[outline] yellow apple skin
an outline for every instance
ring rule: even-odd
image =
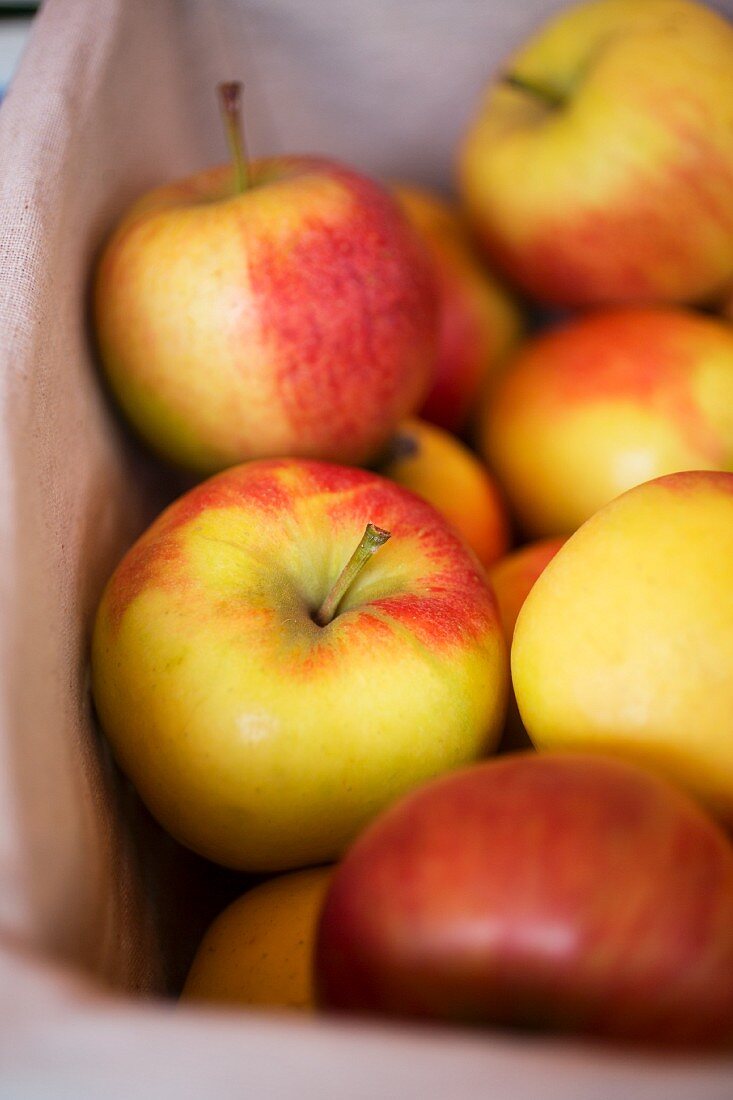
[[[312,959],[317,921],[332,872],[329,866],[283,875],[260,884],[229,905],[215,920],[205,934],[194,959],[180,1000],[306,1010],[314,1009]]]
[[[445,431],[418,419],[404,421],[388,448],[389,457],[379,470],[382,474],[425,499],[453,525],[474,552],[486,569],[505,553],[509,544],[509,522],[504,503],[495,481],[480,461],[462,443]]]
[[[392,189],[404,212],[422,238],[434,262],[438,295],[438,357],[432,387],[420,411],[421,417],[455,433],[463,431],[475,417],[480,398],[520,335],[522,322],[518,304],[480,259],[459,209],[436,194],[411,184],[398,184]]]
[[[537,579],[518,616],[512,649],[512,675],[518,706],[527,731],[537,748],[600,752],[623,757],[663,773],[694,793],[727,823],[733,823],[733,474],[723,472],[691,471],[666,476],[634,488],[599,511],[568,540]]]
[[[334,861],[366,822],[399,795],[435,775],[479,758],[496,745],[504,715],[508,681],[506,649],[492,592],[479,565],[447,523],[426,502],[373,472],[309,461],[284,459],[258,461],[230,469],[193,489],[168,508],[129,551],[108,583],[96,618],[92,651],[93,694],[100,721],[120,764],[155,817],[176,839],[216,862],[245,871],[279,871]],[[352,583],[331,623],[321,628],[313,618],[371,522],[393,534]]]
[[[414,410],[430,386],[436,351],[436,294],[431,262],[423,245],[386,189],[340,164],[311,157],[284,157],[252,163],[252,186],[242,194],[234,193],[232,170],[224,166],[160,188],[138,200],[112,235],[101,256],[94,285],[94,316],[102,366],[116,399],[135,428],[158,453],[180,466],[205,474],[257,457],[292,455],[359,464],[374,458],[400,419]]]
[[[459,170],[462,197],[477,234],[497,268],[535,298],[550,303],[579,306],[626,302],[696,302],[717,294],[733,276],[733,119],[727,107],[733,100],[733,29],[720,14],[687,0],[597,0],[560,12],[503,66],[504,79],[489,87],[461,150]]]
[[[691,469],[733,469],[733,329],[724,322],[677,307],[619,307],[593,312],[526,343],[513,359],[482,412],[480,448],[497,477],[523,530],[531,537],[570,534],[600,507],[632,486],[664,474]]]

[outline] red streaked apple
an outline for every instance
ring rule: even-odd
[[[156,189],[133,206],[106,244],[97,269],[94,290],[94,320],[103,369],[118,403],[135,428],[159,454],[198,473],[211,473],[249,458],[288,455],[360,464],[376,456],[400,419],[414,410],[430,386],[436,351],[436,297],[432,267],[424,247],[386,188],[344,166],[315,156],[289,156],[219,167]]]
[[[502,757],[434,781],[389,809],[360,837],[334,872],[321,915],[316,950],[316,980],[320,1001],[329,1008],[419,1019],[548,1030],[677,1048],[729,1046],[733,1038],[733,849],[722,831],[684,792],[642,769],[608,757],[554,753]]]
[[[302,460],[262,460],[231,469],[194,488],[166,510],[127,554],[108,584],[97,615],[92,654],[93,693],[101,724],[121,765],[156,818],[178,840],[219,863],[244,870],[275,871],[332,861],[366,822],[398,796],[428,778],[480,757],[495,745],[503,721],[508,681],[506,648],[491,591],[479,565],[447,523],[424,501],[380,476],[362,470]]]
[[[420,411],[421,417],[455,433],[463,431],[475,417],[480,398],[519,336],[522,324],[519,309],[510,294],[480,259],[459,209],[436,194],[411,184],[398,184],[392,189],[402,208],[422,238],[434,262],[438,296],[438,356],[433,385]]]
[[[478,236],[495,265],[532,297],[547,303],[576,306],[625,302],[698,302],[720,293],[733,277],[733,115],[733,27],[719,13],[688,0],[595,0],[558,13],[503,65],[503,76],[489,87],[461,150],[459,175],[463,199]]]
[[[591,312],[525,343],[507,368],[481,413],[481,451],[495,472],[523,529],[532,536],[570,534],[604,504],[633,486],[665,474],[692,469],[733,469],[733,329],[720,320],[677,307],[622,307]]]
[[[389,445],[379,469],[381,473],[427,500],[454,526],[474,552],[483,566],[488,568],[506,552],[509,542],[509,520],[504,502],[494,479],[480,460],[460,441],[441,429],[416,418],[402,422]]]

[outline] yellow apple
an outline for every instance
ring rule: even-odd
[[[416,493],[435,507],[459,532],[484,566],[488,568],[507,551],[509,540],[509,522],[504,503],[495,481],[484,466],[468,448],[447,432],[423,421],[413,419],[403,422],[388,448],[387,457],[379,469],[382,474]]]
[[[665,476],[636,487],[601,509],[570,538],[545,568],[528,595],[517,619],[512,650],[513,682],[520,713],[534,744],[541,749],[584,750],[618,755],[660,771],[698,795],[721,817],[733,824],[733,473],[694,471]]]
[[[497,267],[538,300],[569,305],[639,301],[695,302],[719,292],[733,275],[733,47],[733,28],[720,14],[688,0],[595,0],[558,13],[503,65],[501,78],[489,87],[465,141],[459,161],[462,196],[478,236]]]
[[[229,905],[216,919],[206,932],[191,966],[181,997],[182,1001],[198,1001],[286,1008],[312,1009],[314,1005],[312,959],[317,919],[332,872],[330,866],[287,874],[260,884]]]

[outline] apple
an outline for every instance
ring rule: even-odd
[[[181,997],[184,1002],[209,1002],[310,1010],[314,1007],[312,961],[316,924],[331,873],[330,866],[288,873],[258,885],[233,902],[219,915],[205,934],[191,966]]]
[[[162,457],[204,475],[251,458],[288,455],[360,464],[372,459],[386,442],[398,421],[417,407],[430,385],[436,352],[437,305],[432,266],[424,247],[386,188],[344,166],[318,157],[287,156],[246,163],[241,148],[235,162],[156,189],[135,204],[108,240],[97,269],[94,290],[94,320],[103,369],[116,399],[135,428]],[[229,114],[237,117],[236,94],[226,85]],[[232,145],[238,150],[238,130],[230,118]]]
[[[495,563],[489,571],[489,577],[492,588],[496,596],[501,624],[508,644],[512,642],[516,621],[520,610],[533,585],[566,540],[562,537],[554,537],[529,543],[503,557]]]
[[[532,536],[570,534],[603,505],[627,489],[658,476],[687,469],[733,469],[733,329],[720,320],[677,307],[616,307],[579,317],[524,344],[510,364],[481,414],[481,450],[498,478],[523,529]]]
[[[612,753],[660,771],[697,794],[717,814],[733,825],[733,473],[694,471],[665,476],[634,488],[599,511],[568,540],[538,578],[518,616],[512,649],[513,685],[524,724],[537,748]]]
[[[503,721],[508,682],[507,655],[493,597],[481,568],[453,530],[425,501],[372,472],[305,460],[259,460],[225,471],[190,491],[168,508],[124,557],[107,586],[96,618],[92,652],[92,685],[98,716],[118,761],[157,820],[179,841],[214,861],[243,871],[279,871],[332,861],[381,808],[425,779],[473,760],[494,747]]]
[[[504,503],[495,481],[483,465],[468,448],[447,432],[423,421],[414,419],[403,422],[390,444],[380,466],[381,473],[425,499],[450,522],[474,552],[483,566],[487,568],[506,552],[509,542],[509,522]]]
[[[521,329],[520,312],[512,297],[480,259],[459,209],[436,194],[410,184],[396,184],[393,191],[402,209],[421,236],[434,262],[438,297],[438,355],[433,384],[419,414],[424,418],[454,433],[461,433],[475,416],[480,397],[517,340]]]
[[[438,779],[395,804],[362,835],[333,874],[319,922],[316,951],[316,986],[320,1002],[333,1009],[479,1025],[515,1026],[676,1047],[729,1045],[733,1036],[733,849],[720,829],[684,792],[632,765],[601,756],[523,753],[504,757]]]
[[[596,0],[558,13],[506,62],[499,79],[488,88],[463,144],[459,169],[461,195],[476,233],[493,263],[528,294],[543,302],[571,306],[631,302],[697,302],[718,294],[733,276],[733,92],[733,28],[720,14],[687,0]]]
[[[541,540],[528,544],[504,556],[489,569],[489,579],[496,598],[502,627],[507,643],[511,647],[516,620],[523,604],[533,585],[546,566],[566,540],[561,537]],[[529,747],[530,741],[519,714],[513,690],[510,690],[505,726],[501,741],[502,750],[513,750]]]

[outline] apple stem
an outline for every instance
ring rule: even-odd
[[[228,143],[232,159],[234,174],[235,192],[239,194],[244,193],[250,186],[250,174],[245,142],[241,108],[242,86],[240,81],[223,82],[218,85],[218,95]]]
[[[556,108],[564,106],[567,101],[567,97],[544,84],[538,84],[531,79],[522,77],[515,74],[507,74],[502,77],[501,83],[505,85],[527,93],[540,100],[549,106]]]
[[[318,610],[315,615],[315,622],[323,627],[329,624],[334,617],[341,601],[355,579],[375,552],[391,537],[391,533],[372,524],[368,523],[360,542]]]

